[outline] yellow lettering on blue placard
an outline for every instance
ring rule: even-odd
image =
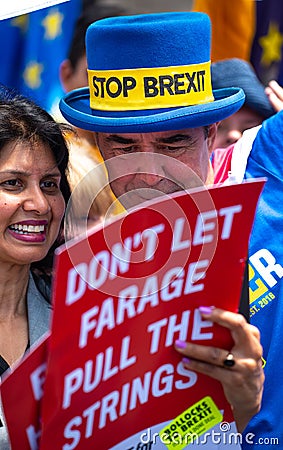
[[[262,367],[265,368],[266,362],[266,361],[262,356],[261,360],[262,358]]]
[[[249,263],[249,292],[250,304],[257,300],[260,297],[265,294],[268,290],[268,288],[259,277],[255,278],[255,272],[251,265]],[[257,288],[253,290],[251,286],[253,284],[257,286]]]

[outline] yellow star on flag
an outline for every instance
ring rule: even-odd
[[[32,89],[36,89],[40,87],[41,83],[41,74],[43,71],[43,65],[39,63],[35,62],[29,62],[24,71],[23,76],[24,79],[27,86]]]
[[[29,21],[29,17],[28,14],[26,14],[24,15],[18,16],[14,18],[11,20],[11,24],[16,27],[20,28],[23,33],[25,33],[27,30]]]
[[[259,38],[259,43],[263,50],[261,60],[262,65],[270,66],[272,62],[277,62],[281,60],[281,49],[283,41],[283,36],[279,30],[278,24],[274,23],[275,22],[270,22],[268,33],[266,36]]]
[[[50,11],[43,21],[42,24],[45,30],[45,34],[44,37],[45,39],[52,40],[59,36],[62,32],[62,23],[64,16],[59,12],[60,11],[56,9],[51,11]]]

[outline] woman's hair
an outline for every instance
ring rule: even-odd
[[[60,124],[55,121],[52,116],[31,100],[0,84],[0,152],[5,145],[13,143],[28,143],[32,145],[36,143],[42,143],[47,146],[52,152],[61,175],[60,188],[66,204],[67,205],[71,194],[67,176],[67,168],[69,159],[68,152],[68,148],[63,133],[71,131],[71,127],[66,124]],[[47,272],[51,270],[53,261],[53,254],[56,247],[62,243],[63,233],[62,229],[63,225],[63,220],[57,241],[53,245],[44,259],[40,261],[32,263],[32,268],[36,268],[39,271]]]

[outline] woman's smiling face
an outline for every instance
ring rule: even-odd
[[[60,173],[51,150],[45,144],[38,142],[33,144],[21,142],[17,143],[9,143],[2,148],[0,154],[0,208],[1,212],[0,227],[0,262],[12,264],[29,264],[44,258],[58,235],[65,208],[65,202],[60,187]]]

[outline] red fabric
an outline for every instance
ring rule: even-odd
[[[231,161],[234,148],[234,144],[232,144],[232,145],[226,148],[224,148],[216,149],[213,154],[212,166],[214,171],[214,184],[218,184],[222,183],[228,179],[228,175],[231,170]]]

